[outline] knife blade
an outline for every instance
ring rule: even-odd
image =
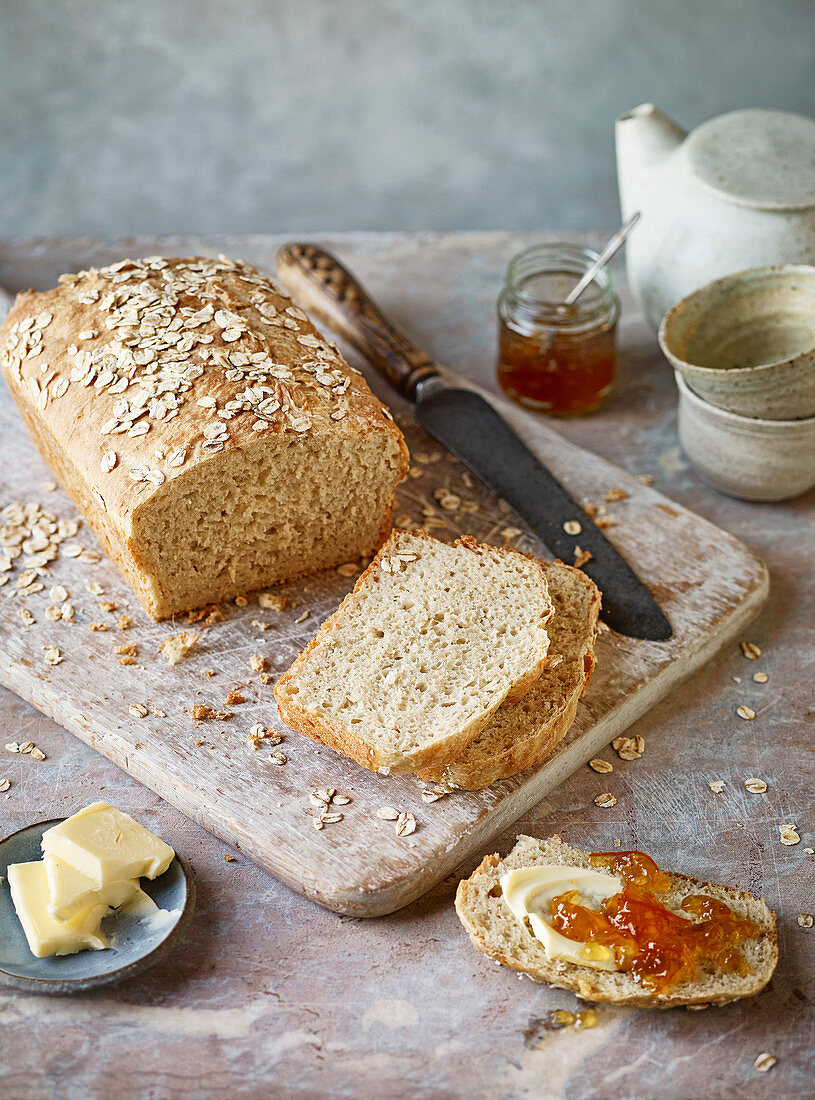
[[[603,619],[616,632],[650,641],[665,641],[672,636],[672,626],[648,589],[621,554],[586,515],[579,504],[485,399],[472,391],[446,384],[435,362],[386,317],[349,271],[332,255],[312,244],[291,242],[278,253],[278,278],[300,304],[354,346],[402,394],[415,402],[417,422],[491,488],[498,492],[542,539],[550,553],[568,563],[573,562],[576,543],[592,556],[583,568],[602,592]],[[580,523],[580,536],[569,535],[563,526],[573,520]]]

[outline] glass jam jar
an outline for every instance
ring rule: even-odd
[[[599,255],[594,250],[575,245],[557,243],[532,246],[514,257],[507,268],[505,284],[498,301],[499,329],[498,383],[506,395],[526,408],[552,415],[568,416],[595,410],[611,392],[616,374],[615,336],[620,307],[609,266],[604,267],[572,306],[564,306],[565,298]]]

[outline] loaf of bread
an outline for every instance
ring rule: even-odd
[[[588,687],[595,664],[594,642],[600,605],[600,593],[594,583],[580,570],[559,562],[542,562],[554,613],[547,626],[549,645],[546,668],[530,690],[519,701],[503,703],[478,736],[470,742],[457,759],[445,767],[421,770],[418,777],[451,787],[472,790],[483,788],[541,763],[564,737],[574,721],[579,700]]]
[[[509,855],[502,859],[496,854],[486,856],[470,877],[459,883],[455,904],[458,915],[476,947],[486,955],[539,981],[570,990],[589,1001],[667,1008],[680,1005],[721,1004],[760,992],[771,978],[778,959],[775,915],[762,900],[742,891],[666,871],[672,890],[657,897],[661,904],[675,911],[688,894],[701,894],[724,902],[738,918],[752,921],[760,931],[737,947],[750,968],[745,975],[712,967],[698,971],[694,979],[660,992],[645,988],[628,972],[603,970],[549,957],[542,943],[512,911],[502,895],[501,877],[512,869],[540,864],[589,867],[589,853],[567,846],[559,836],[543,840],[521,835]]]
[[[395,530],[355,587],[274,689],[282,718],[293,728],[348,755],[366,767],[401,772],[445,764],[455,758],[480,731],[505,699],[520,699],[542,674],[549,642],[545,625],[553,613],[542,564],[512,549],[483,545],[466,536],[450,546],[425,534]]]
[[[273,583],[309,574],[374,552],[388,533],[396,486],[406,473],[408,456],[402,434],[361,377],[313,327],[304,313],[253,267],[226,259],[153,257],[63,276],[57,290],[21,293],[0,330],[0,363],[23,418],[46,463],[89,523],[152,617],[159,619]]]

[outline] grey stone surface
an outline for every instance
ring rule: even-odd
[[[804,0],[580,0],[271,0],[117,0],[113,3],[0,0],[0,236],[90,233],[110,238],[132,233],[284,231],[298,228],[379,229],[611,226],[617,218],[611,123],[618,113],[651,99],[687,126],[738,106],[770,106],[815,113],[813,62],[815,7]]]
[[[714,656],[704,670],[630,728],[647,741],[643,759],[625,763],[606,751],[616,770],[603,778],[584,767],[490,847],[506,853],[519,831],[545,836],[558,831],[572,844],[597,849],[639,847],[677,870],[755,890],[779,913],[780,962],[771,986],[755,999],[703,1012],[602,1009],[596,1029],[547,1031],[549,1011],[580,1004],[570,993],[531,984],[474,951],[451,907],[458,874],[400,913],[368,922],[327,913],[274,881],[242,857],[224,862],[225,847],[93,751],[7,692],[0,692],[0,724],[10,740],[34,740],[48,760],[1,754],[0,770],[14,785],[0,800],[0,828],[7,832],[102,796],[159,831],[193,865],[199,903],[190,933],[163,966],[109,991],[64,1000],[0,991],[0,1078],[4,1095],[17,1100],[231,1100],[236,1097],[369,1100],[549,1100],[687,1100],[767,1100],[811,1097],[815,1063],[815,931],[798,927],[797,913],[815,911],[815,818],[812,719],[815,712],[812,548],[815,493],[782,505],[754,505],[722,497],[701,482],[678,452],[675,417],[676,394],[669,366],[625,297],[620,379],[612,399],[598,414],[557,424],[565,436],[635,473],[652,473],[659,489],[743,539],[764,556],[771,570],[771,599],[748,633],[763,657],[748,662],[735,645]],[[449,236],[340,235],[324,238],[427,349],[456,369],[490,384],[494,358],[494,296],[506,258],[532,236],[487,233]],[[58,273],[98,256],[97,242],[0,245],[0,284],[48,286]],[[110,260],[127,253],[220,248],[268,267],[275,240],[241,239],[120,242],[109,247]],[[796,822],[803,841],[793,848],[780,845],[778,825]],[[779,1060],[767,1075],[753,1069],[755,1057],[766,1050]],[[769,783],[766,795],[748,794],[743,781],[755,774]],[[592,798],[610,788],[618,805],[600,810]],[[758,712],[755,721],[742,721],[734,711],[744,701]],[[725,791],[715,796],[707,783],[723,779]],[[751,681],[758,669],[769,674],[767,685]]]

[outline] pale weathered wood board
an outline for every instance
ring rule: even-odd
[[[246,746],[246,730],[256,721],[281,728],[270,687],[262,687],[248,660],[254,652],[267,656],[275,669],[284,669],[354,582],[330,573],[282,587],[292,606],[276,615],[253,604],[226,609],[226,621],[209,629],[199,653],[172,669],[156,651],[158,643],[181,625],[150,623],[109,561],[90,566],[64,557],[53,564],[50,582],[66,586],[77,609],[75,623],[52,623],[44,617],[49,589],[23,599],[12,582],[0,591],[0,680],[205,827],[297,890],[332,909],[365,917],[383,914],[407,904],[505,828],[743,629],[767,597],[767,574],[761,561],[737,540],[643,486],[603,460],[569,444],[545,424],[500,401],[501,411],[579,499],[601,500],[608,489],[620,485],[631,496],[609,508],[620,522],[607,533],[651,586],[672,621],[676,634],[669,643],[645,643],[607,633],[598,640],[598,668],[571,733],[549,760],[539,768],[478,793],[456,793],[428,806],[420,800],[422,785],[410,778],[382,778],[290,732],[283,747],[290,760],[281,768]],[[488,490],[472,485],[462,467],[446,453],[437,463],[416,464],[424,476],[405,482],[395,511],[421,521],[425,508],[434,508],[440,538],[466,533],[497,542],[506,523],[523,527]],[[27,436],[5,390],[0,403],[0,430],[5,454],[0,482],[0,504],[33,499],[62,516],[75,514],[62,492],[45,493],[39,486],[50,479]],[[353,797],[342,822],[317,832],[312,826],[309,787],[330,786]],[[250,684],[230,720],[196,725],[187,713],[196,702],[222,707],[228,690],[237,683]],[[375,385],[400,416],[414,457],[441,452],[409,418],[409,408]],[[420,828],[402,840],[374,812],[382,804],[414,812]],[[441,511],[432,493],[442,485],[479,506],[474,513]],[[115,643],[137,643],[138,665],[122,668],[113,652]],[[168,717],[133,718],[127,707],[136,702],[161,708]],[[42,646],[57,645],[67,656],[56,668],[44,663]],[[114,628],[125,607],[135,623],[125,634]],[[523,549],[544,552],[533,537],[525,536],[516,543]],[[92,597],[85,586],[92,579],[104,585],[105,596]],[[37,622],[27,627],[17,612],[26,605]],[[99,599],[116,600],[116,613],[100,611]],[[109,621],[110,632],[90,632],[89,623]],[[93,535],[84,527],[77,541],[95,547]],[[311,614],[304,623],[294,622],[307,608]],[[271,624],[264,633],[252,620]]]

